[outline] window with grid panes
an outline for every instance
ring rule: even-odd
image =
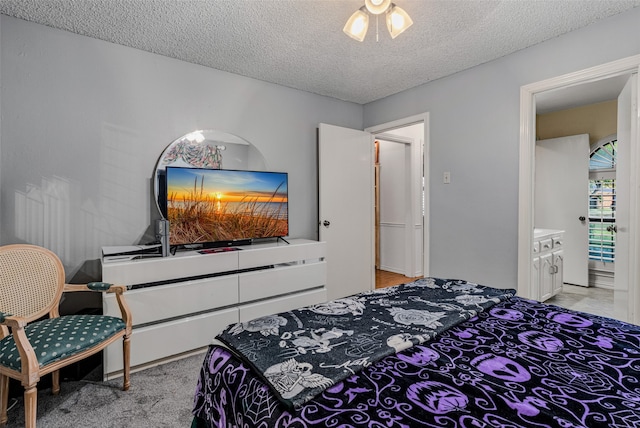
[[[616,168],[617,138],[614,136],[600,143],[591,153],[589,165],[590,170],[589,191],[589,259],[606,263],[613,263],[615,259],[615,235],[616,191]]]

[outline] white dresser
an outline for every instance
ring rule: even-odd
[[[533,297],[540,301],[544,301],[560,292],[563,284],[563,262],[564,258],[563,247],[563,237],[564,231],[551,229],[534,229],[533,252],[533,272],[532,283],[534,290]]]
[[[292,238],[289,243],[273,242],[243,246],[241,250],[202,254],[196,251],[178,252],[175,256],[124,261],[107,257],[102,260],[102,279],[106,282],[126,285],[130,288],[125,295],[133,316],[133,332],[131,342],[131,370],[134,371],[185,356],[209,345],[218,332],[229,324],[326,301],[326,247],[324,242]],[[104,353],[104,379],[110,379],[122,375],[123,364],[121,342],[108,346]],[[104,293],[103,298],[103,312],[108,315],[120,316],[114,295]]]

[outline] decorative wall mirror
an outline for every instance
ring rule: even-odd
[[[244,139],[232,134],[215,130],[196,130],[180,137],[167,146],[160,156],[156,165],[154,173],[154,199],[161,217],[166,220],[166,207],[164,202],[166,167],[169,166],[200,168],[261,171],[266,171],[266,162],[261,152],[253,145]]]

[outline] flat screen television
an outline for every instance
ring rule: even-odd
[[[191,244],[203,244],[203,247],[231,245],[264,238],[281,238],[288,235],[288,173],[177,167],[167,167],[165,186],[166,217],[169,221],[169,246],[183,246]]]

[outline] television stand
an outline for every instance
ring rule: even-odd
[[[205,350],[217,333],[229,324],[248,321],[252,319],[305,306],[325,302],[327,298],[326,279],[326,243],[303,239],[292,239],[286,245],[277,241],[254,243],[235,252],[222,246],[219,251],[203,254],[196,250],[178,252],[174,256],[133,260],[102,256],[102,281],[127,285],[126,299],[132,313],[133,323],[130,362],[132,372],[184,357]],[[106,381],[122,375],[123,365],[121,345],[115,344],[106,348],[103,355],[103,376]],[[103,313],[107,315],[119,314],[119,309],[114,294],[103,293]]]

